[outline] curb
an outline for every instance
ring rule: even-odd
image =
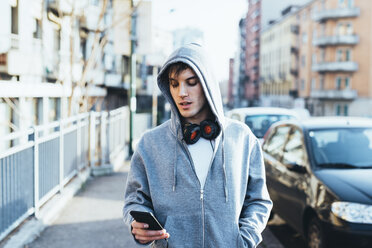
[[[91,172],[89,166],[87,169],[81,172],[63,189],[62,193],[56,195],[44,205],[40,211],[40,217],[38,218],[32,217],[32,219],[20,227],[19,230],[12,234],[9,240],[5,243],[4,248],[22,248],[36,239],[41,233],[44,229],[56,220],[59,215],[65,206],[68,204],[69,200],[73,198],[83,186],[90,177]]]

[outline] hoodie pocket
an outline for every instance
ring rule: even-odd
[[[192,248],[197,247],[202,247],[202,234],[201,215],[183,215],[181,216],[168,216],[165,223],[164,227],[169,234],[170,234],[170,238],[168,240],[170,248],[177,247],[188,247]]]

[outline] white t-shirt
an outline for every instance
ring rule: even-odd
[[[189,144],[188,147],[189,150],[193,161],[196,173],[201,185],[201,188],[204,188],[204,186],[213,155],[214,150],[213,152],[214,143],[216,142],[208,140],[202,137],[194,144]]]

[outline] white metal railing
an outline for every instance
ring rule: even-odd
[[[90,166],[96,166],[102,164],[109,163],[111,157],[116,155],[125,148],[125,144],[127,129],[127,106],[108,112],[95,112],[85,113],[45,125],[36,126],[26,131],[13,133],[0,138],[0,142],[11,142],[14,146],[4,151],[0,151],[0,241],[5,237],[29,216],[33,214],[37,217],[41,206],[57,193],[62,191],[71,178]]]

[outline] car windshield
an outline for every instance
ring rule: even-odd
[[[278,121],[290,119],[294,119],[296,117],[289,115],[267,114],[263,114],[261,115],[250,115],[245,117],[245,122],[250,128],[257,138],[263,138],[266,132],[272,124]]]
[[[340,129],[313,130],[309,132],[313,154],[316,164],[321,167],[332,168],[371,168],[372,164],[372,128],[338,128]]]

